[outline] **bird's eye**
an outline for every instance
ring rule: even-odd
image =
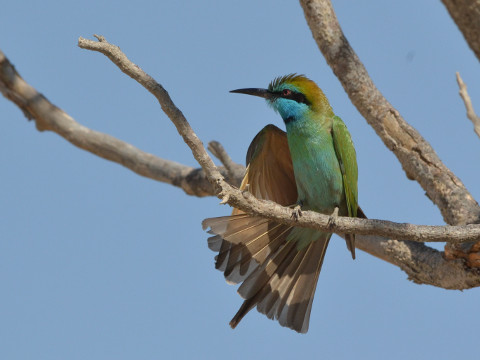
[[[282,95],[285,96],[290,96],[292,93],[292,91],[288,89],[284,89],[282,92]]]

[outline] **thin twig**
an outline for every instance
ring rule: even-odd
[[[244,167],[234,162],[221,144],[217,141],[210,141],[208,145],[208,150],[223,164],[229,175],[229,177],[233,179],[238,172],[240,166],[244,172],[245,168]]]
[[[182,137],[185,142],[190,148],[194,157],[204,170],[207,178],[211,184],[215,186],[215,193],[218,194],[221,189],[220,184],[224,182],[224,178],[218,170],[203,146],[202,142],[193,131],[183,114],[174,104],[167,91],[149,75],[145,73],[142,69],[129,60],[119,47],[108,43],[102,35],[94,35],[98,41],[88,40],[80,37],[77,45],[81,48],[100,52],[107,56],[120,70],[133,79],[138,82],[153,95],[156,97],[163,111],[170,119],[176,127],[178,132]]]
[[[459,88],[459,93],[465,105],[467,116],[467,118],[471,120],[474,126],[474,130],[478,137],[480,137],[480,117],[476,115],[473,106],[471,99],[467,91],[467,87],[460,76],[459,72],[456,72],[456,77]]]
[[[162,109],[176,127],[178,132],[191,150],[193,155],[204,171],[207,179],[214,187],[213,194],[219,196],[223,184],[229,187],[228,180],[219,171],[210,157],[199,138],[193,131],[183,114],[175,105],[166,90],[157,81],[128,59],[118,46],[108,43],[103,36],[94,34],[98,41],[89,40],[82,37],[78,38],[78,47],[85,49],[100,52],[106,56],[124,73],[139,83],[153,95],[158,101]],[[238,175],[243,170],[238,168],[234,170],[231,169],[232,175],[232,179],[238,179]]]
[[[214,190],[212,186],[206,179],[203,169],[194,168],[161,158],[145,152],[125,142],[103,133],[92,130],[78,123],[70,116],[61,109],[49,102],[47,98],[25,82],[2,52],[0,50],[0,90],[5,97],[15,103],[24,113],[27,118],[34,119],[37,129],[41,131],[54,131],[74,145],[103,158],[120,164],[140,175],[182,188],[188,195],[203,196],[211,196]],[[242,180],[243,172],[239,171],[236,175],[235,184]],[[222,167],[221,173],[226,175],[226,171]]]

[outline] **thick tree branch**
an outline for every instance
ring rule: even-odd
[[[446,7],[450,15],[453,19],[464,36],[465,39],[476,56],[479,61],[480,59],[480,0],[441,0]]]
[[[408,178],[416,180],[426,192],[427,196],[438,206],[446,223],[453,225],[459,225],[480,222],[480,207],[459,179],[444,165],[428,142],[412,127],[406,122],[395,108],[387,101],[376,87],[343,33],[329,0],[300,0],[309,26],[316,42],[331,68],[342,84],[352,102],[380,137],[388,148],[397,156]]]
[[[408,279],[418,284],[426,284],[448,289],[462,290],[480,286],[480,269],[476,268],[467,268],[463,260],[455,259],[445,260],[443,253],[418,242],[390,240],[381,237],[368,235],[357,236],[356,247],[370,254],[378,257],[400,267],[408,276]]]
[[[456,74],[457,82],[459,86],[459,93],[465,105],[468,120],[471,120],[474,126],[474,130],[478,137],[480,137],[480,117],[476,115],[469,95],[467,91],[467,87],[463,81],[458,71]]]

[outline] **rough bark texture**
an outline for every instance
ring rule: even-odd
[[[306,19],[316,42],[331,68],[340,81],[351,100],[361,114],[374,129],[387,147],[396,155],[409,179],[416,180],[426,192],[427,196],[438,206],[446,223],[453,225],[471,224],[480,222],[480,207],[459,179],[444,165],[428,142],[412,127],[407,123],[399,113],[384,97],[376,87],[369,76],[367,71],[350,45],[342,31],[329,0],[300,0]]]
[[[393,264],[399,267],[408,275],[408,279],[418,284],[426,284],[449,289],[462,290],[480,286],[480,269],[476,268],[467,268],[463,260],[459,259],[446,260],[441,252],[423,244],[409,241],[404,241],[390,240],[377,236],[365,235],[361,235],[356,237],[356,247],[372,255],[388,261]]]
[[[478,60],[480,60],[480,0],[441,0],[446,7],[450,15],[457,25],[471,49],[475,54]]]

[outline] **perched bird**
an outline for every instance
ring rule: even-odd
[[[246,173],[240,188],[247,190],[260,199],[275,201],[279,204],[336,216],[365,217],[358,207],[357,194],[357,180],[358,176],[356,154],[350,135],[343,121],[335,115],[325,95],[315,83],[302,75],[291,74],[274,79],[266,89],[251,88],[234,90],[230,92],[264,97],[271,107],[280,114],[286,126],[286,133],[273,125],[268,125],[257,134],[248,149]],[[219,253],[216,257],[216,268],[223,271],[227,282],[235,284],[242,283],[237,292],[246,300],[229,324],[234,329],[247,312],[256,306],[259,312],[298,332],[304,333],[308,331],[311,308],[317,282],[331,233],[280,224],[263,218],[248,215],[235,208],[231,216],[204,219],[203,224],[204,229],[210,227],[209,247]],[[355,259],[354,235],[346,235],[347,247]]]

